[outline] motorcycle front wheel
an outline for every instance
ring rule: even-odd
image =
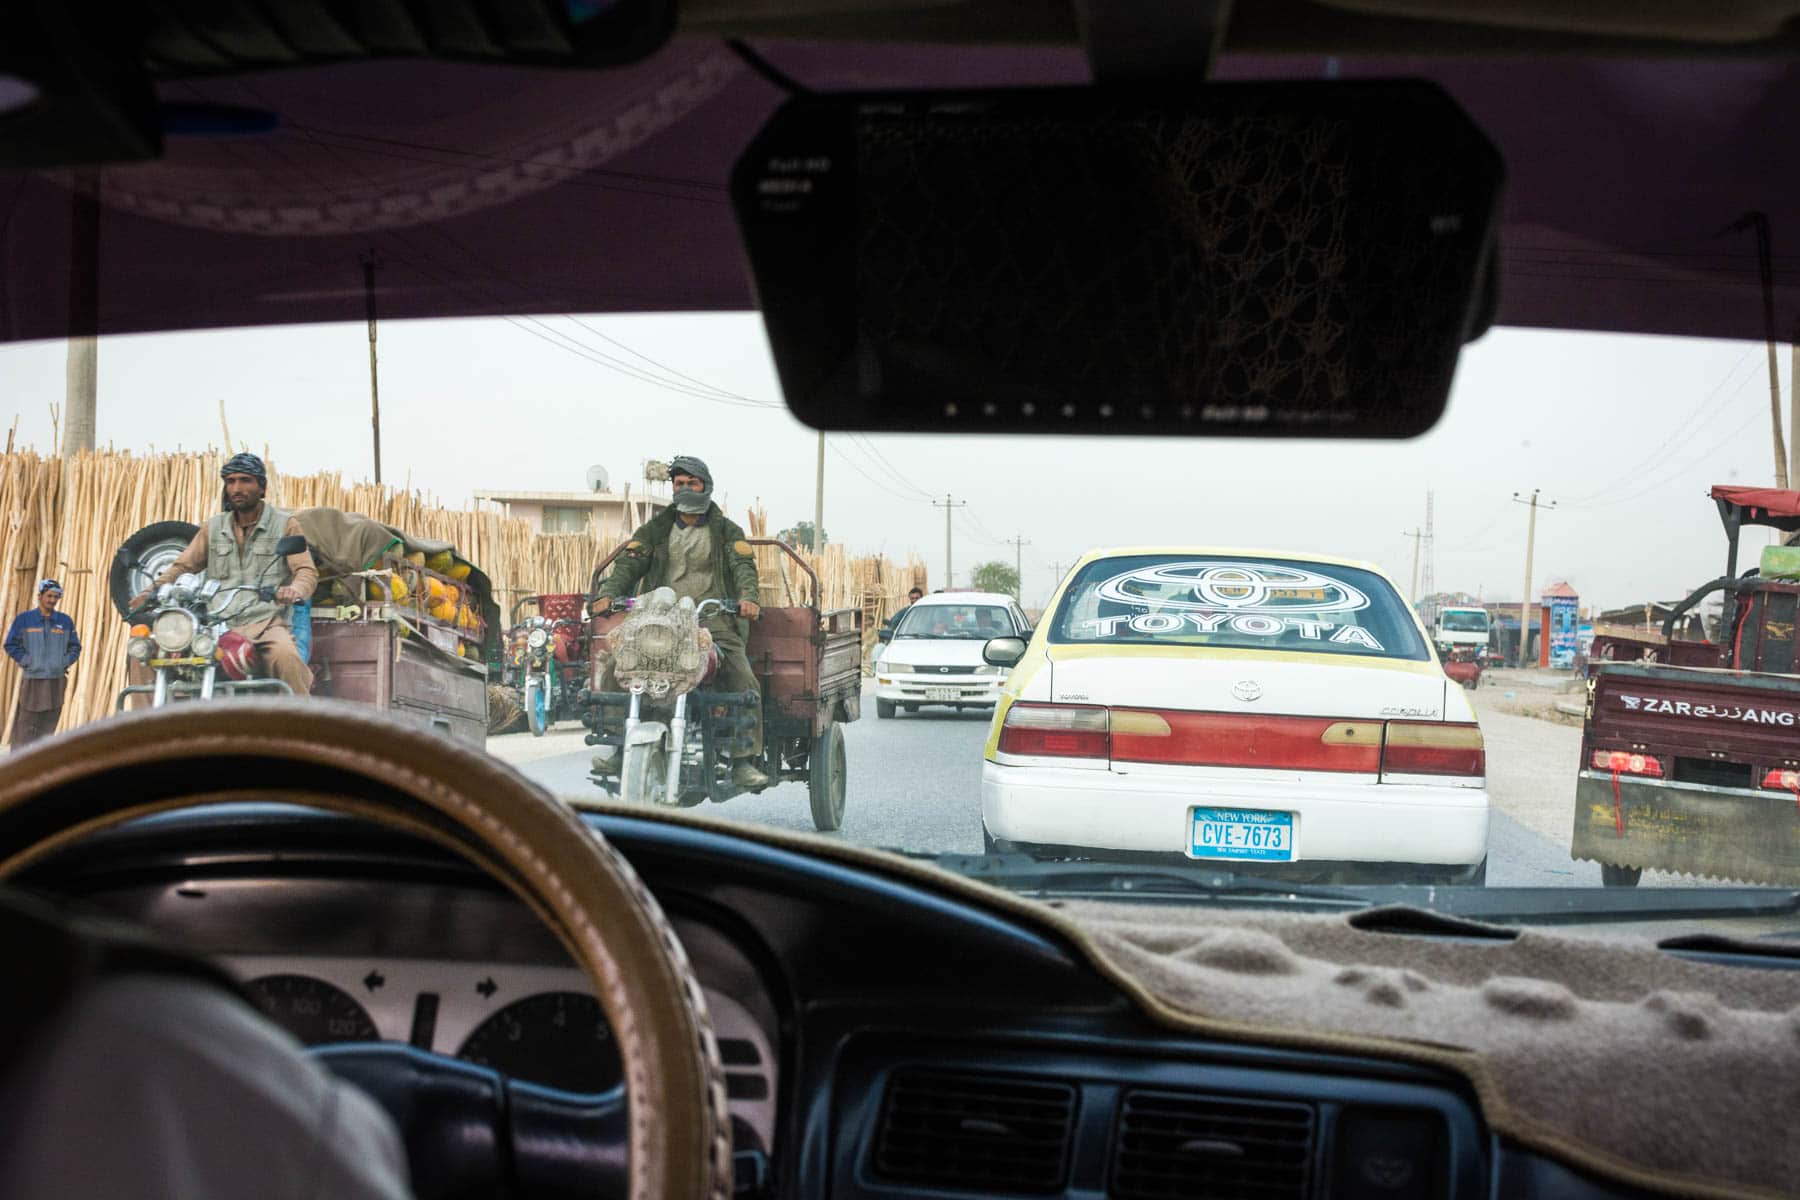
[[[666,784],[667,754],[660,746],[639,745],[625,748],[621,768],[619,797],[624,800],[642,803],[659,803]]]
[[[534,737],[542,737],[547,730],[549,722],[549,699],[543,678],[538,676],[529,676],[526,683],[524,703],[530,729]]]

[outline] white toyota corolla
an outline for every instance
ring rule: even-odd
[[[1029,629],[1027,620],[1011,595],[957,590],[926,595],[896,616],[892,629],[881,631],[882,645],[873,663],[878,718],[893,718],[900,709],[910,713],[928,705],[988,709],[995,706],[1006,669],[983,661],[983,647],[993,637],[1020,635]]]
[[[1445,675],[1414,612],[1378,567],[1329,558],[1237,550],[1145,547],[1089,552],[1066,577],[1029,642],[999,638],[984,647],[989,663],[1012,666],[992,722],[983,770],[982,813],[988,850],[1102,858],[1173,854],[1221,866],[1333,881],[1484,882],[1488,836],[1484,743],[1470,700]]]

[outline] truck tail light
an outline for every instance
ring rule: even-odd
[[[1112,710],[1111,753],[1115,761],[1185,765],[1337,772],[1375,773],[1380,769],[1382,722],[1327,718],[1116,709]]]
[[[1772,768],[1767,771],[1761,786],[1765,789],[1772,789],[1790,792],[1800,792],[1800,771],[1792,768]]]
[[[1485,775],[1485,745],[1478,724],[1411,722],[1388,722],[1380,766],[1383,775],[1427,775],[1481,777]]]
[[[1020,702],[1010,706],[1004,719],[997,748],[999,752],[1012,755],[1106,760],[1110,754],[1110,723],[1108,709],[1101,707],[1027,703]]]
[[[1652,755],[1618,750],[1594,750],[1591,757],[1592,769],[1623,775],[1634,775],[1655,778],[1664,778],[1664,770],[1660,759]]]

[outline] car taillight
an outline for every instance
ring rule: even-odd
[[[1776,789],[1789,792],[1800,792],[1800,770],[1788,768],[1774,768],[1768,770],[1762,782],[1762,787],[1766,789]]]
[[[1111,751],[1113,760],[1146,763],[1336,772],[1374,773],[1380,769],[1382,722],[1326,718],[1118,709],[1112,710]]]
[[[1022,703],[1010,706],[1003,722],[997,749],[1001,753],[1028,756],[1106,759],[1110,753],[1110,725],[1108,709],[1100,707]]]
[[[1386,727],[1381,766],[1383,775],[1426,775],[1480,777],[1485,775],[1485,743],[1477,724],[1409,722],[1389,722]]]
[[[1636,775],[1662,779],[1664,773],[1662,763],[1657,757],[1640,753],[1616,750],[1594,750],[1591,757],[1592,769],[1623,775]]]

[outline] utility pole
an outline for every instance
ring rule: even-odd
[[[824,487],[825,471],[825,433],[821,430],[818,435],[816,478],[815,513],[813,547],[814,554],[822,554],[825,536],[823,522]]]
[[[88,172],[78,177],[70,191],[72,208],[71,221],[68,340],[65,381],[65,413],[61,442],[62,453],[66,458],[94,448],[97,413],[98,251],[100,215],[96,176]]]
[[[1788,476],[1791,487],[1800,486],[1800,327],[1796,327],[1790,349],[1791,355],[1789,390],[1789,426],[1790,434],[1788,444],[1790,459]],[[1800,545],[1800,531],[1785,535],[1781,539],[1781,545]]]
[[[1419,597],[1418,591],[1420,567],[1420,552],[1426,535],[1422,530],[1416,529],[1412,531],[1402,531],[1404,536],[1414,541],[1410,589],[1408,597],[1409,601],[1416,607]]]
[[[1732,223],[1722,232],[1739,232],[1747,228],[1753,230],[1756,238],[1764,313],[1768,373],[1771,401],[1772,428],[1777,488],[1785,489],[1790,487],[1789,461],[1784,445],[1777,360],[1771,236],[1769,221],[1762,211],[1751,210]]]
[[[1518,666],[1522,668],[1526,665],[1526,657],[1530,625],[1529,616],[1532,606],[1531,596],[1536,514],[1539,508],[1555,509],[1555,502],[1539,503],[1540,489],[1534,489],[1528,498],[1516,492],[1512,497],[1515,502],[1529,505],[1528,538],[1525,571],[1524,593],[1521,603],[1521,619],[1519,643]]]
[[[1031,543],[1020,535],[1010,539],[1006,539],[1007,544],[1013,545],[1015,549],[1015,599],[1022,602],[1022,547]]]
[[[1424,552],[1421,579],[1423,595],[1430,596],[1436,593],[1435,572],[1434,493],[1428,489],[1426,497],[1426,509],[1423,548]]]
[[[374,482],[379,485],[382,481],[379,399],[377,359],[377,316],[375,286],[375,271],[384,264],[377,251],[371,249],[358,256],[364,275],[368,335],[372,414]]]
[[[947,494],[944,501],[932,501],[932,506],[944,508],[946,516],[945,575],[944,589],[951,587],[953,579],[952,568],[952,517],[954,509],[968,506],[966,501],[953,502],[951,495]]]

